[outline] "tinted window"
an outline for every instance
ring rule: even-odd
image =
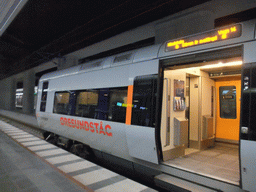
[[[100,94],[99,95],[99,103],[98,107],[95,112],[95,118],[103,120],[107,120],[124,123],[126,118],[127,97],[127,87],[122,87],[124,88],[115,88],[103,89],[99,90]]]
[[[118,122],[122,122],[124,123],[126,118],[127,96],[127,87],[123,87],[125,88],[110,88],[95,90],[89,90],[77,91],[76,104],[75,115],[89,118],[93,118],[103,120],[108,120]]]
[[[70,93],[66,92],[57,92],[59,93],[55,93],[54,104],[53,113],[64,114],[68,114],[69,110],[70,112],[69,106],[70,108],[69,101],[70,97]]]
[[[223,118],[232,119],[236,119],[236,87],[234,86],[223,86],[219,88],[220,100],[220,117]]]
[[[41,100],[40,111],[44,112],[46,109],[47,94],[48,90],[48,82],[43,82],[42,93]]]
[[[55,93],[53,113],[72,115],[89,118],[119,122],[125,123],[126,118],[127,98],[127,87],[123,87],[119,88],[111,88],[92,90],[71,91],[59,92]]]
[[[157,75],[152,75],[148,76],[136,77],[134,81],[133,99],[132,120],[132,124],[135,125],[147,126],[151,127],[155,127],[155,122],[156,102],[157,82]]]
[[[77,93],[76,107],[75,114],[75,115],[84,117],[93,118],[95,117],[95,110],[97,109],[98,103],[99,94],[98,91],[88,90],[86,91],[81,91]]]
[[[112,121],[125,123],[126,116],[127,98],[127,88],[122,88],[124,89],[118,88],[120,89],[112,89],[110,90],[109,105],[108,119]]]

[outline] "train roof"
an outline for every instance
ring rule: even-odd
[[[123,65],[131,64],[150,60],[155,59],[158,57],[158,53],[161,46],[161,44],[156,44],[158,45],[154,45],[135,50],[130,51],[119,54],[104,58],[87,62],[76,66],[61,70],[52,72],[44,75],[41,77],[40,81],[44,81],[46,80],[58,78],[66,76],[78,74],[93,71],[100,70],[108,68],[111,68]]]
[[[150,46],[139,49],[126,52],[108,57],[92,61],[73,67],[62,70],[57,71],[43,75],[40,81],[43,81],[56,78],[83,73],[91,71],[100,70],[107,68],[111,68],[123,65],[131,64],[150,60],[159,58],[160,59],[165,57],[166,58],[176,57],[177,55],[181,55],[198,51],[202,51],[206,49],[213,49],[217,47],[229,45],[233,45],[255,39],[255,25],[256,19],[234,24],[219,28],[206,31],[202,33],[194,34],[184,37],[165,42],[164,43]],[[234,37],[229,38],[221,40],[214,40],[214,43],[203,43],[199,46],[189,46],[186,48],[173,51],[166,51],[167,46],[166,46],[168,42],[179,43],[179,40],[189,44],[192,38],[192,41],[208,40],[211,36],[216,37],[219,29],[221,33],[222,32],[228,30],[235,26],[237,32]],[[221,34],[218,35],[221,36]]]

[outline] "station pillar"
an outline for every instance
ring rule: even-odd
[[[10,108],[8,110],[14,111],[15,110],[15,106],[16,92],[16,86],[15,81],[13,77],[11,77],[10,88],[10,106],[9,104]]]
[[[28,114],[33,114],[34,112],[34,95],[35,79],[35,75],[34,71],[27,71],[24,73],[23,88],[23,113]]]
[[[15,94],[16,90],[15,83],[15,79],[12,77],[10,77],[3,80],[1,80],[0,85],[1,92],[0,97],[0,109],[8,110],[13,111],[15,110]]]

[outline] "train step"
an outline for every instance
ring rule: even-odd
[[[182,192],[216,192],[216,190],[211,189],[204,186],[198,185],[194,183],[177,178],[170,175],[164,174],[160,174],[155,177],[155,183],[157,187],[163,188],[169,191]]]

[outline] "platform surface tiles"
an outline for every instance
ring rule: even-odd
[[[59,148],[54,145],[50,144],[43,140],[17,128],[3,121],[0,121],[0,192],[31,192],[37,192],[41,191],[46,192],[80,192],[84,191],[109,192],[107,191],[115,192],[119,191],[130,192],[150,192],[155,190],[129,179],[115,173],[79,157]]]

